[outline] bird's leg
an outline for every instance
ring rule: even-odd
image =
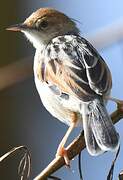
[[[65,144],[69,136],[73,129],[74,129],[75,125],[73,122],[68,129],[65,135],[59,145],[57,150],[56,157],[60,156],[64,157],[65,162],[67,166],[70,166],[70,161],[67,154],[67,151],[64,147]]]
[[[65,162],[68,167],[70,166],[70,161],[67,154],[67,151],[64,147],[67,140],[70,134],[76,125],[77,119],[76,112],[74,115],[74,120],[72,120],[71,124],[66,133],[59,145],[57,150],[56,157],[60,156],[64,157]]]

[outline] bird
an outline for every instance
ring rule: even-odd
[[[24,22],[8,27],[7,30],[22,32],[33,45],[36,50],[34,58],[34,77],[37,90],[44,107],[56,118],[69,126],[68,130],[59,145],[56,153],[56,157],[62,156],[64,159],[67,166],[69,166],[70,162],[65,145],[69,136],[75,127],[79,126],[83,126],[86,147],[90,155],[95,156],[102,154],[106,151],[115,151],[119,146],[119,135],[114,126],[107,110],[106,107],[107,102],[111,92],[112,86],[112,76],[108,66],[102,57],[89,41],[82,37],[76,23],[73,19],[61,12],[52,8],[41,8],[32,13]]]

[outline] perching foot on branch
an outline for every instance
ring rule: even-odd
[[[65,165],[65,162],[63,157],[58,157],[60,158],[56,158],[39,174],[36,178],[35,176],[34,180],[43,180],[49,177],[49,176],[55,172],[63,166]],[[66,148],[69,160],[73,159],[73,158],[77,155],[85,148],[84,133],[82,133],[75,139],[74,139],[72,143]],[[110,115],[113,123],[115,124],[116,123],[123,118],[123,101],[120,100],[116,101],[116,100],[112,98],[108,100],[114,100],[117,104],[118,105],[116,110]]]
[[[59,157],[63,157],[65,162],[65,165],[70,168],[70,159],[69,161],[67,150],[63,147],[61,147],[58,151],[57,149],[56,158]]]

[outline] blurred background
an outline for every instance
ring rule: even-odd
[[[1,2],[0,9],[0,156],[12,148],[19,145],[25,145],[29,148],[32,155],[32,169],[31,180],[54,158],[56,150],[61,139],[65,133],[68,127],[55,119],[48,113],[42,105],[34,84],[32,69],[32,57],[35,51],[31,44],[28,42],[22,34],[5,31],[7,26],[21,22],[39,7],[50,7],[55,8],[65,13],[69,16],[81,22],[78,25],[81,31],[81,35],[90,40],[99,51],[109,66],[111,70],[113,78],[113,83],[112,96],[123,99],[123,45],[122,41],[123,35],[123,0],[105,0],[101,1],[95,0],[91,1],[87,0],[86,1],[78,0],[35,0],[17,0],[9,1],[5,0]],[[105,180],[113,158],[115,153],[107,153],[98,157],[91,157],[85,149],[82,154],[82,167],[84,178],[86,180],[94,180],[96,179]],[[18,153],[17,155],[3,162],[0,166],[0,179],[5,180],[15,180],[19,179],[17,172],[17,168],[20,156]],[[64,180],[72,180],[79,179],[78,169],[77,168],[77,159],[76,157],[71,166],[71,170],[64,168],[61,169],[55,174]],[[116,126],[121,138],[121,150],[115,169],[115,179],[117,179],[118,174],[123,167],[123,148],[122,144],[123,134],[123,124],[121,120]],[[78,135],[80,129],[75,129],[70,138],[69,139],[70,143],[74,137]],[[115,107],[112,102],[107,105],[110,113]]]

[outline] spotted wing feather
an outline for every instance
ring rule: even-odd
[[[56,86],[62,92],[73,95],[80,99],[84,101],[88,101],[92,99],[97,95],[104,95],[110,92],[112,82],[111,81],[111,75],[109,70],[106,64],[102,58],[90,43],[86,40],[85,39],[78,36],[66,35],[67,36],[63,36],[55,38],[52,41],[47,47],[46,52],[46,54],[48,61],[45,68],[46,68],[45,75],[45,80]]]

